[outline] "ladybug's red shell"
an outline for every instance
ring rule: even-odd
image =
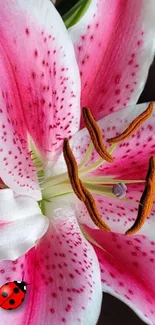
[[[3,285],[0,289],[0,307],[1,307],[6,310],[10,310],[15,309],[21,305],[23,303],[26,291],[26,284],[23,280],[22,282],[18,281],[13,281],[15,282],[10,282]]]

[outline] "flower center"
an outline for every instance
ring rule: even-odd
[[[121,200],[132,201],[124,198],[127,188],[125,184],[147,182],[139,205],[138,215],[134,225],[125,234],[132,234],[138,231],[144,223],[146,219],[149,215],[152,207],[155,190],[155,158],[151,157],[149,165],[149,171],[146,180],[122,180],[104,176],[93,176],[89,173],[93,172],[102,165],[106,161],[112,163],[114,159],[111,155],[116,147],[118,142],[127,138],[151,115],[153,107],[151,103],[145,112],[136,118],[122,134],[108,141],[109,143],[113,143],[108,152],[104,144],[101,132],[97,124],[89,110],[86,108],[83,109],[84,120],[92,141],[90,143],[82,161],[78,166],[67,139],[64,140],[63,152],[68,171],[60,175],[54,176],[43,182],[42,187],[43,200],[50,200],[56,196],[72,193],[74,192],[79,199],[83,201],[94,223],[100,228],[106,231],[110,231],[110,228],[105,223],[99,213],[94,199],[91,193],[110,197]],[[98,153],[101,157],[100,159],[90,164],[88,164],[93,148],[93,144]]]
[[[77,165],[78,169],[78,174],[80,179],[85,185],[88,190],[91,190],[92,193],[110,197],[122,199],[122,195],[118,195],[115,190],[117,185],[122,184],[125,188],[125,184],[136,183],[142,183],[146,180],[124,180],[112,178],[113,177],[91,175],[91,173],[97,170],[101,166],[105,163],[105,159],[101,158],[94,162],[89,164],[87,164],[91,155],[93,147],[92,141],[89,145],[81,164]],[[71,193],[75,192],[74,191],[71,183],[73,183],[73,177],[69,178],[68,172],[66,172],[61,174],[51,177],[45,181],[41,184],[42,190],[43,199],[48,200],[52,199],[54,197]],[[112,145],[109,151],[110,155],[113,152],[117,145]]]

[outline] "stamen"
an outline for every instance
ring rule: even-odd
[[[66,163],[68,171],[69,178],[73,189],[78,198],[82,201],[83,201],[89,213],[91,218],[96,225],[101,229],[105,231],[110,231],[110,229],[102,219],[97,209],[97,207],[94,199],[90,192],[87,190],[81,181],[78,177],[78,167],[74,156],[70,147],[68,139],[64,139],[63,150],[64,156]]]
[[[105,159],[104,161],[103,158],[98,159],[100,160],[95,161],[95,162],[90,164],[90,165],[85,167],[81,170],[79,172],[81,177],[81,175],[86,175],[91,172],[95,170],[99,167],[105,163]],[[118,144],[114,144],[110,147],[109,152],[112,153],[114,151],[117,145]]]
[[[112,189],[112,193],[117,196],[117,197],[122,198],[126,195],[127,187],[124,183],[117,183],[119,184],[115,184]]]
[[[108,139],[107,140],[108,143],[117,143],[123,140],[124,140],[132,135],[141,125],[141,124],[149,118],[153,111],[153,103],[150,103],[147,109],[141,114],[131,122],[131,124],[127,127],[125,131],[118,136]]]
[[[70,147],[68,139],[64,139],[63,147],[63,151],[64,157],[67,167],[68,171],[68,175],[73,189],[78,198],[83,201],[85,200],[85,196],[81,187],[81,183],[78,177],[78,166],[74,156]]]
[[[81,186],[85,195],[85,199],[84,203],[89,213],[91,218],[96,225],[101,229],[107,232],[111,231],[111,229],[109,227],[103,220],[97,209],[96,203],[92,195],[91,194],[85,187],[81,181]]]
[[[88,130],[92,141],[96,150],[101,157],[110,163],[114,161],[113,157],[110,154],[107,150],[103,142],[102,134],[101,131],[88,108],[84,107],[83,110],[83,116],[86,127]]]
[[[151,157],[149,161],[149,167],[148,172],[146,178],[146,185],[143,193],[141,197],[139,205],[137,218],[135,221],[135,222],[132,227],[128,230],[127,230],[125,234],[130,235],[134,234],[141,229],[141,228],[144,224],[147,218],[150,214],[153,204],[155,193],[155,157]]]
[[[78,168],[79,170],[83,168],[84,166],[85,168],[85,166],[89,160],[90,159],[93,147],[93,146],[92,142],[90,142],[84,157],[80,164],[79,164]]]

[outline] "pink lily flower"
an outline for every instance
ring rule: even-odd
[[[62,21],[52,4],[48,1],[36,0],[25,0],[11,1],[7,0],[1,4],[0,16],[1,26],[1,53],[0,57],[1,79],[1,88],[0,127],[1,131],[0,164],[2,181],[9,187],[0,192],[1,238],[0,247],[0,285],[10,281],[24,279],[30,286],[24,302],[17,311],[0,309],[0,316],[2,323],[7,325],[18,324],[23,325],[28,324],[49,325],[66,324],[71,325],[84,324],[92,325],[96,324],[100,311],[102,296],[102,282],[101,273],[103,260],[101,253],[97,252],[95,237],[89,234],[89,228],[81,229],[81,223],[91,226],[90,231],[98,231],[99,235],[101,230],[95,230],[88,213],[83,221],[76,208],[81,202],[76,199],[71,186],[64,157],[62,153],[62,145],[64,138],[71,138],[70,145],[79,166],[79,174],[85,184],[90,182],[84,178],[96,177],[100,171],[98,162],[95,169],[92,164],[96,156],[86,129],[77,133],[81,116],[80,109],[80,79],[72,44]],[[142,111],[146,109],[146,105],[131,107],[121,111],[121,115],[124,119],[118,132]],[[99,125],[107,128],[107,121],[115,124],[116,114],[120,117],[120,112],[107,116]],[[147,318],[137,303],[138,297],[131,307],[135,310],[141,311],[142,317]],[[116,130],[110,125],[108,137],[115,135]],[[86,173],[88,158],[92,167]],[[152,53],[147,62],[147,70],[152,58]],[[152,325],[155,319],[149,315],[149,320]],[[121,222],[119,232],[125,232]],[[148,48],[150,53],[153,46],[150,42]],[[151,2],[149,8],[151,14],[153,7]],[[113,177],[120,175],[124,179],[120,173],[114,173]],[[130,286],[137,283],[131,279]],[[143,163],[144,175],[147,167]],[[146,29],[150,29],[149,20]],[[41,210],[36,201],[40,201]],[[154,154],[148,150],[149,156]],[[80,171],[84,169],[84,176]],[[134,179],[129,178],[132,184]],[[114,153],[115,155],[121,144]],[[88,151],[84,154],[88,146]],[[104,195],[109,193],[105,191]],[[83,202],[81,208],[83,210]]]

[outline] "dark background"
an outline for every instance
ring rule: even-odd
[[[132,325],[130,324],[137,325],[144,325],[145,323],[141,321],[131,309],[127,307],[127,306],[117,299],[108,294],[104,294],[104,296],[101,314],[97,325]],[[155,102],[155,60],[150,69],[149,75],[143,92],[140,97],[139,101],[140,103],[154,100]],[[58,5],[58,9],[61,15],[62,15],[70,9],[77,1],[78,0],[60,0],[60,4]]]

